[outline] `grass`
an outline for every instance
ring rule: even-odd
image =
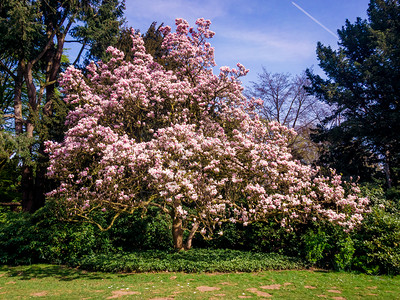
[[[267,271],[248,273],[189,273],[171,272],[149,273],[111,273],[91,272],[54,265],[10,266],[0,266],[0,299],[25,299],[39,297],[45,299],[154,299],[160,298],[167,299],[257,299],[261,298],[286,299],[393,299],[400,299],[400,276],[393,277],[383,276],[370,276],[362,274],[330,272],[314,270]]]

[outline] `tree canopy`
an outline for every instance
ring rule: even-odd
[[[1,104],[8,127],[12,130],[18,141],[18,157],[21,161],[21,170],[22,206],[25,211],[34,211],[44,204],[46,157],[43,152],[43,141],[50,138],[60,139],[63,133],[63,118],[66,110],[59,98],[57,87],[57,79],[60,71],[67,61],[63,53],[67,37],[71,34],[77,42],[90,46],[89,56],[98,54],[102,49],[101,45],[112,42],[113,37],[116,38],[122,21],[123,1],[113,0],[89,0],[85,1],[71,0],[34,0],[30,1],[8,0],[0,0],[0,42]]]
[[[367,199],[358,196],[359,190],[355,184],[345,184],[333,170],[332,177],[318,176],[318,171],[293,159],[288,148],[288,141],[294,132],[275,121],[265,123],[260,120],[255,107],[262,105],[262,100],[243,96],[239,78],[248,72],[240,63],[236,69],[221,67],[218,75],[213,74],[214,50],[208,41],[215,34],[210,29],[210,20],[197,19],[197,29],[192,28],[185,20],[176,19],[176,33],[167,26],[160,29],[164,35],[162,47],[167,53],[163,59],[175,65],[173,69],[155,62],[152,56],[145,52],[143,37],[133,32],[133,61],[124,61],[124,53],[113,47],[108,48],[113,58],[107,63],[91,63],[87,69],[87,76],[74,67],[69,67],[63,75],[60,82],[63,87],[67,102],[76,107],[67,116],[68,131],[63,142],[47,142],[47,149],[50,153],[50,166],[47,174],[61,184],[47,195],[61,205],[64,218],[96,223],[101,229],[107,229],[120,214],[155,207],[171,218],[175,249],[190,248],[193,236],[198,231],[207,237],[223,222],[240,222],[245,223],[273,218],[289,230],[298,223],[320,219],[336,223],[349,230],[361,222],[368,203]],[[110,224],[104,223],[102,212],[111,214]],[[189,231],[187,242],[182,241],[185,229]]]
[[[399,137],[400,127],[400,108],[399,104],[400,90],[400,52],[399,48],[400,40],[400,5],[398,0],[371,0],[368,9],[368,20],[357,19],[354,25],[347,20],[344,26],[338,32],[340,40],[338,50],[334,50],[330,47],[318,43],[317,52],[321,67],[328,78],[326,79],[307,71],[313,86],[308,90],[320,99],[331,105],[333,112],[322,124],[314,136],[316,141],[327,143],[326,151],[321,160],[327,167],[336,167],[346,175],[359,176],[366,181],[383,173],[388,187],[399,184],[399,177],[400,141]]]

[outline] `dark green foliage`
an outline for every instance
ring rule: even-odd
[[[172,243],[169,224],[162,218],[151,211],[147,218],[141,218],[139,214],[122,216],[110,231],[102,232],[95,226],[91,224],[62,222],[57,219],[55,210],[60,209],[49,204],[32,215],[7,211],[3,209],[0,216],[0,264],[22,264],[40,262],[63,263],[71,263],[86,255],[93,255],[101,253],[114,253],[120,251],[128,251],[154,249],[172,249]]]
[[[118,218],[115,225],[110,229],[108,234],[112,240],[113,246],[124,251],[147,250],[152,249],[165,250],[172,249],[173,247],[171,235],[171,225],[169,219],[166,219],[163,215],[157,214],[156,210],[148,212],[146,216],[142,218],[139,212],[132,215],[124,215]]]
[[[5,114],[8,114],[12,112],[12,106],[13,102],[14,86],[13,79],[11,75],[4,70],[8,68],[14,63],[12,59],[4,59],[4,62],[0,63],[0,102],[1,112]]]
[[[86,256],[75,265],[86,270],[112,272],[146,272],[159,271],[182,272],[254,272],[266,270],[300,269],[306,266],[300,259],[293,258],[278,254],[270,253],[266,254],[262,253],[232,250],[212,249],[193,249],[187,251],[179,252],[157,251],[156,250],[112,255],[105,254],[96,256]]]
[[[312,83],[309,92],[328,104],[332,105],[333,114],[327,118],[315,132],[314,136],[315,142],[321,142],[326,147],[321,159],[321,164],[327,167],[334,167],[345,175],[360,176],[362,181],[370,181],[375,177],[385,179],[388,188],[400,184],[398,167],[399,163],[400,143],[399,135],[400,129],[400,108],[399,104],[400,92],[400,51],[398,46],[400,42],[400,4],[398,0],[370,0],[368,12],[368,20],[359,19],[353,24],[347,20],[344,26],[338,32],[340,40],[338,51],[318,43],[317,52],[320,66],[326,74],[327,80],[308,71],[308,76]]]
[[[139,212],[133,215],[122,215],[109,231],[103,232],[93,225],[89,224],[60,222],[56,217],[55,211],[61,208],[51,207],[51,203],[32,215],[20,213],[4,212],[0,215],[0,264],[23,264],[39,262],[63,263],[91,270],[106,271],[127,271],[131,272],[160,271],[210,272],[253,271],[272,269],[301,268],[307,265],[336,270],[355,270],[375,274],[400,274],[400,224],[398,198],[395,190],[391,191],[390,198],[386,196],[381,186],[371,184],[362,187],[362,192],[370,198],[373,205],[372,213],[368,215],[359,229],[351,233],[345,233],[341,227],[320,223],[310,224],[294,232],[286,232],[273,220],[269,223],[255,223],[245,227],[238,224],[226,224],[221,227],[225,235],[217,236],[212,240],[204,241],[198,235],[194,241],[195,249],[177,253],[172,248],[171,225],[154,211],[149,211],[146,217],[142,218]],[[302,262],[287,258],[297,256]]]
[[[353,232],[347,233],[340,227],[325,223],[310,224],[293,232],[286,232],[273,220],[269,223],[255,223],[245,227],[239,224],[226,224],[222,226],[224,234],[209,241],[201,240],[199,236],[194,242],[195,247],[206,247],[215,249],[226,248],[250,251],[261,251],[267,253],[271,252],[300,257],[313,266],[329,269],[340,270],[356,270],[369,273],[380,274],[399,274],[400,250],[400,210],[398,190],[393,188],[385,193],[384,189],[376,184],[364,184],[361,192],[370,199],[373,209],[371,214],[367,215],[362,225]]]
[[[306,233],[300,237],[301,245],[301,250],[302,256],[311,264],[319,267],[338,270],[351,270],[355,250],[354,247],[354,243],[350,234],[344,232],[342,228],[328,224],[314,224],[314,226],[308,229]]]
[[[31,244],[29,240],[34,235],[34,231],[29,219],[25,214],[17,213],[0,213],[0,250],[0,264],[24,264],[31,263],[33,257],[38,257],[39,255],[35,248]]]
[[[392,187],[386,191],[386,196],[387,202],[386,209],[390,208],[392,212],[395,212],[400,213],[400,187]]]
[[[20,187],[19,183],[21,178],[18,169],[18,160],[12,159],[15,155],[17,147],[17,140],[9,132],[4,129],[0,127],[0,202],[11,202],[14,200],[20,200],[20,193],[19,189]],[[0,123],[2,113],[0,111]]]
[[[86,0],[82,1],[72,0],[59,1],[55,0],[40,1],[0,0],[0,101],[1,110],[6,113],[9,129],[18,137],[25,137],[24,150],[23,155],[19,156],[21,169],[22,210],[33,212],[44,205],[45,199],[44,195],[50,183],[45,178],[47,158],[43,144],[45,140],[58,140],[62,139],[65,111],[65,107],[62,107],[57,83],[58,75],[69,63],[63,54],[67,36],[71,36],[75,38],[74,42],[83,44],[83,48],[89,47],[88,56],[100,55],[113,39],[115,40],[123,21],[122,16],[125,2],[117,0]]]
[[[3,167],[0,167],[0,202],[6,202],[8,203],[14,201],[20,201],[20,175],[18,169],[17,161],[13,160],[13,162],[5,164]]]
[[[71,36],[73,37],[82,44],[82,53],[85,49],[87,50],[85,60],[83,66],[87,65],[90,61],[105,60],[108,58],[106,51],[107,47],[117,43],[121,31],[120,27],[124,24],[123,13],[125,6],[124,1],[116,0],[108,0],[106,1],[100,1],[98,5],[92,6],[87,9],[82,11],[79,16],[80,20],[83,24],[75,26],[71,31]]]
[[[400,215],[397,213],[390,213],[378,208],[374,208],[372,212],[368,217],[362,228],[353,238],[356,250],[354,257],[354,267],[361,271],[372,274],[400,274]]]
[[[85,224],[70,224],[60,222],[54,218],[54,214],[48,207],[44,207],[32,215],[24,213],[3,212],[0,217],[0,264],[23,264],[40,262],[63,263],[70,261],[74,261],[84,255],[100,252],[112,252],[113,249],[107,235],[103,234],[91,225]]]
[[[222,224],[221,230],[224,232],[222,236],[215,235],[212,240],[203,240],[201,236],[197,235],[193,242],[195,247],[202,247],[218,249],[225,248],[248,251],[253,251],[270,253],[271,252],[294,256],[298,254],[300,250],[298,241],[298,237],[302,235],[302,229],[300,226],[298,232],[288,232],[279,225],[275,220],[271,219],[269,223],[265,222],[256,222],[246,226],[239,224],[225,223],[227,224]]]
[[[356,178],[359,177],[362,182],[370,182],[374,179],[383,178],[383,174],[380,173],[377,166],[378,160],[376,156],[368,147],[362,140],[354,138],[354,130],[352,130],[351,125],[344,122],[339,126],[331,127],[323,125],[319,125],[311,131],[311,139],[316,143],[320,143],[325,146],[321,148],[321,152],[318,161],[318,165],[327,169],[332,168],[340,171],[344,178],[348,178],[352,176]]]
[[[390,192],[390,198],[385,195],[383,188],[378,185],[369,184],[362,186],[362,193],[371,200],[372,206],[372,212],[366,216],[360,228],[348,234],[344,232],[339,228],[328,224],[317,224],[313,227],[309,228],[305,234],[301,236],[301,250],[302,256],[306,258],[308,262],[320,267],[338,270],[356,270],[372,274],[400,274],[400,221],[399,198],[393,198],[396,192]]]
[[[38,43],[42,43],[41,36],[44,32],[42,26],[35,20],[40,19],[40,1],[27,1],[5,0],[0,0],[0,33],[2,37],[0,40],[0,49],[2,49],[2,58],[9,57],[23,56],[30,57],[34,56],[38,50]]]
[[[3,212],[0,216],[0,264],[27,264],[41,262],[62,263],[90,270],[109,271],[133,271],[137,272],[154,271],[167,271],[204,272],[259,271],[269,269],[288,269],[303,268],[304,264],[298,259],[290,258],[280,254],[267,254],[245,251],[213,249],[199,249],[176,253],[173,249],[170,234],[170,224],[166,223],[164,219],[150,212],[147,218],[143,219],[138,215],[122,216],[110,231],[102,232],[96,227],[90,224],[60,222],[55,218],[54,207],[47,205],[32,215],[24,213]]]
[[[173,65],[168,65],[162,57],[167,54],[167,50],[161,48],[164,36],[159,29],[164,25],[162,24],[158,26],[156,22],[153,22],[148,29],[142,36],[147,53],[153,56],[154,60],[158,63],[165,66],[167,68],[173,68]],[[126,61],[132,61],[134,58],[134,53],[130,50],[132,50],[132,32],[138,33],[138,31],[132,28],[124,27],[119,32],[118,40],[114,43],[110,44],[120,50],[124,52]]]
[[[248,244],[251,245],[251,250],[255,251],[272,252],[293,256],[298,255],[299,249],[298,236],[302,236],[301,235],[304,229],[300,226],[298,227],[296,232],[288,232],[278,224],[275,220],[272,220],[268,223],[262,222],[251,224],[247,230],[248,238]]]

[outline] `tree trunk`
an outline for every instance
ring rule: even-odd
[[[32,167],[28,166],[25,164],[22,168],[22,176],[21,180],[22,194],[22,210],[26,212],[32,212],[34,207],[34,189],[33,172]]]
[[[38,152],[39,154],[36,172],[35,176],[34,193],[34,204],[32,208],[32,213],[45,205],[45,198],[46,188],[48,185],[48,180],[46,176],[48,161],[48,157],[44,150],[45,148],[43,140],[42,142],[41,140]]]
[[[195,222],[191,230],[187,239],[186,245],[185,246],[185,250],[187,250],[191,249],[192,245],[192,241],[195,234],[196,233],[199,226],[199,223],[197,222]]]
[[[387,149],[385,153],[384,168],[384,172],[386,176],[387,186],[389,190],[392,186],[392,181],[390,167],[390,151],[388,150]]]
[[[36,88],[33,81],[33,76],[32,71],[33,65],[30,63],[22,63],[22,66],[27,89],[28,100],[30,112],[27,120],[26,121],[26,135],[28,139],[33,139],[34,131],[34,119],[37,112],[38,105],[36,95]],[[21,183],[22,189],[22,207],[23,211],[31,212],[31,213],[35,211],[37,206],[35,203],[35,185],[33,169],[27,162],[23,162]]]
[[[63,35],[57,35],[58,40],[59,41],[56,52],[53,45],[49,48],[45,56],[47,66],[46,69],[46,97],[42,112],[44,118],[51,118],[53,114],[53,101],[56,96],[55,90],[56,86],[55,82],[59,72],[63,50],[64,40]],[[33,201],[30,212],[33,212],[45,205],[45,194],[48,183],[46,176],[48,156],[44,151],[45,148],[43,143],[43,139],[48,139],[47,135],[42,135],[38,151],[39,157],[37,162],[37,166],[33,190]],[[39,105],[42,100],[40,98],[35,100]],[[39,114],[39,108],[37,108],[37,114]]]
[[[58,76],[60,68],[63,51],[64,44],[65,40],[65,35],[61,33],[56,34],[57,40],[57,48],[54,50],[54,46],[50,47],[45,57],[47,61],[46,76],[46,84],[48,84],[46,87],[46,104],[43,110],[43,114],[49,117],[52,115],[52,102],[55,96],[56,83],[55,82]]]
[[[186,243],[183,242],[183,235],[184,231],[182,225],[182,217],[179,215],[175,213],[174,218],[173,216],[172,232],[174,248],[179,251],[191,249],[192,245],[192,241],[194,236],[197,231],[199,224],[198,222],[195,222],[192,228],[186,241]]]
[[[17,70],[17,74],[15,82],[14,93],[14,105],[15,127],[15,133],[18,137],[24,133],[24,121],[22,113],[22,89],[24,77],[26,70],[25,65],[21,62],[20,62]],[[22,198],[22,209],[25,211],[32,211],[34,199],[34,188],[33,169],[25,162],[23,162],[21,178]],[[33,137],[33,125],[28,122],[26,125],[26,129],[28,137]]]
[[[23,126],[22,105],[22,95],[23,77],[23,73],[21,65],[19,63],[17,70],[17,75],[15,79],[14,94],[14,110],[15,130],[15,134],[18,136],[22,134],[23,132]]]
[[[175,214],[173,217],[172,232],[174,248],[179,251],[183,250],[184,249],[183,240],[183,233],[184,231],[182,227],[182,220],[181,216],[180,216],[175,213]]]

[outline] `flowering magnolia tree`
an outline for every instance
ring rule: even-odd
[[[368,200],[358,196],[359,190],[355,184],[344,184],[339,176],[334,173],[329,178],[318,175],[318,171],[293,159],[286,145],[294,132],[276,122],[263,123],[255,112],[262,101],[244,98],[239,78],[248,72],[240,63],[235,70],[222,66],[218,75],[213,74],[214,50],[208,41],[215,34],[209,29],[210,21],[202,19],[196,20],[197,29],[190,28],[186,20],[176,19],[176,33],[169,27],[163,27],[164,40],[163,45],[168,54],[164,59],[166,65],[158,65],[145,50],[142,37],[133,34],[134,61],[124,62],[124,53],[114,48],[108,48],[113,58],[107,63],[89,64],[86,77],[71,65],[64,74],[60,82],[66,95],[65,101],[76,106],[67,117],[68,130],[62,143],[47,142],[47,150],[50,154],[49,177],[59,181],[60,185],[47,196],[61,203],[69,219],[80,220],[97,224],[103,230],[107,230],[121,213],[131,213],[154,206],[171,218],[174,246],[178,249],[190,249],[193,235],[198,231],[206,238],[224,222],[241,222],[245,225],[250,222],[266,220],[273,217],[290,231],[296,223],[322,219],[342,225],[346,231],[360,223],[367,208]],[[102,224],[98,218],[100,211],[114,213],[110,223]],[[189,230],[188,241],[183,241],[184,230]]]

